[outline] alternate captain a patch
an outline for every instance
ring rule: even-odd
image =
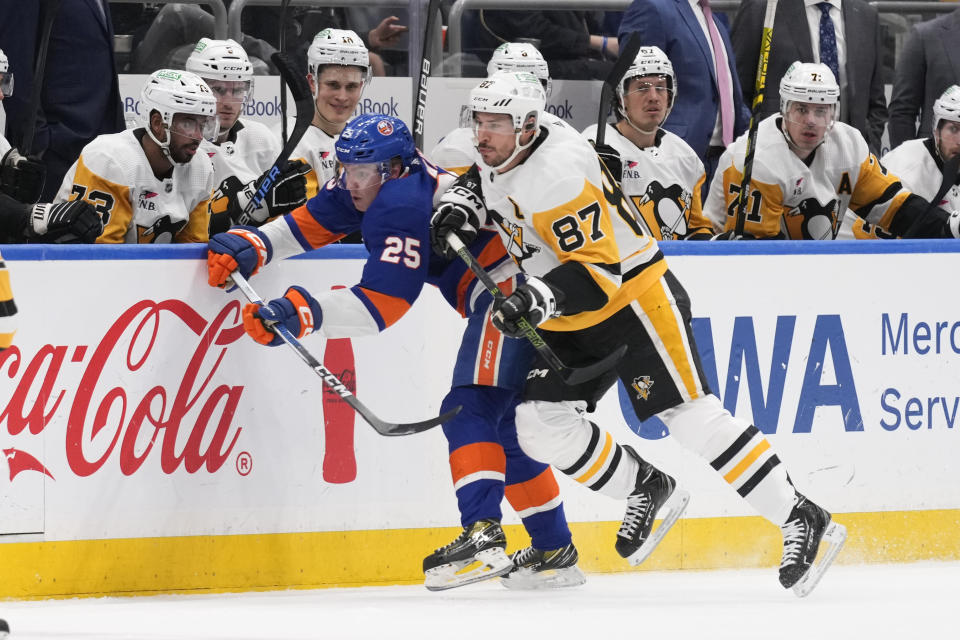
[[[637,392],[638,398],[645,400],[648,400],[654,382],[650,376],[643,375],[633,379],[632,388]]]

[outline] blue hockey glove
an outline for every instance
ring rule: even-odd
[[[265,305],[249,304],[243,308],[243,322],[246,333],[259,343],[269,346],[276,346],[283,344],[283,340],[270,329],[273,324],[283,324],[298,339],[318,329],[322,322],[322,311],[318,303],[304,288],[297,286],[290,286],[283,297],[275,299]]]
[[[257,273],[272,257],[272,245],[267,237],[252,227],[236,227],[227,232],[214,235],[208,242],[208,282],[210,286],[222,288],[226,286],[228,277],[237,269],[244,278],[248,278]]]

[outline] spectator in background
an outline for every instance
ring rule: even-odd
[[[124,122],[112,47],[113,37],[109,5],[105,0],[63,0],[52,28],[38,113],[30,113],[29,103],[34,83],[34,72],[44,14],[40,3],[17,0],[0,0],[0,38],[17,78],[17,92],[3,104],[7,115],[7,139],[20,150],[27,148],[46,166],[46,180],[41,199],[47,202],[53,198],[64,175],[77,158],[84,146],[99,135],[123,130]],[[32,142],[22,141],[28,122],[36,117],[36,127]]]
[[[839,81],[841,92],[837,119],[859,130],[875,155],[881,152],[881,138],[887,118],[887,111],[881,71],[880,29],[877,11],[862,0],[781,0],[777,6],[766,79],[766,87],[776,87],[789,66],[795,61],[824,63]],[[753,100],[766,0],[743,0],[734,20],[732,39],[745,100],[749,105]],[[765,117],[778,112],[777,100],[764,101],[761,116]]]
[[[960,7],[953,12],[930,21],[919,23],[912,29],[904,44],[897,63],[890,106],[889,135],[891,148],[895,148],[905,141],[923,137],[931,130],[932,108],[935,100],[951,85],[960,83]],[[919,127],[917,120],[919,114]]]
[[[508,42],[529,42],[539,49],[549,65],[553,79],[605,79],[619,51],[617,38],[602,35],[602,12],[574,11],[512,11],[479,10],[465,17],[464,30],[464,52],[477,54],[485,63],[499,45]]]
[[[100,136],[85,147],[76,162],[64,178],[57,196],[58,201],[84,200],[95,208],[105,226],[97,243],[145,243],[206,242],[208,238],[208,202],[213,188],[214,172],[212,163],[205,153],[198,153],[201,141],[215,138],[217,134],[217,102],[207,84],[194,73],[164,69],[153,73],[146,81],[140,96],[140,116],[143,127]]]
[[[725,15],[713,13],[708,0],[634,0],[625,13],[619,30],[619,39],[624,42],[631,33],[638,33],[644,46],[658,46],[669,57],[678,80],[675,104],[662,127],[678,136],[692,148],[704,164],[706,175],[702,196],[706,197],[707,189],[720,156],[728,145],[746,129],[751,114],[743,99]]]

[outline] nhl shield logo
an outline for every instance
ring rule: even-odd
[[[388,136],[393,133],[394,129],[392,123],[386,120],[380,120],[377,125],[377,130],[381,135]]]
[[[645,400],[649,399],[650,391],[654,383],[650,376],[643,375],[638,377],[633,380],[632,387],[637,393],[639,399]]]

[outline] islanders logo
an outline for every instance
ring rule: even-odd
[[[387,136],[393,133],[394,129],[393,124],[386,120],[382,120],[378,122],[377,127],[378,132],[382,135]]]

